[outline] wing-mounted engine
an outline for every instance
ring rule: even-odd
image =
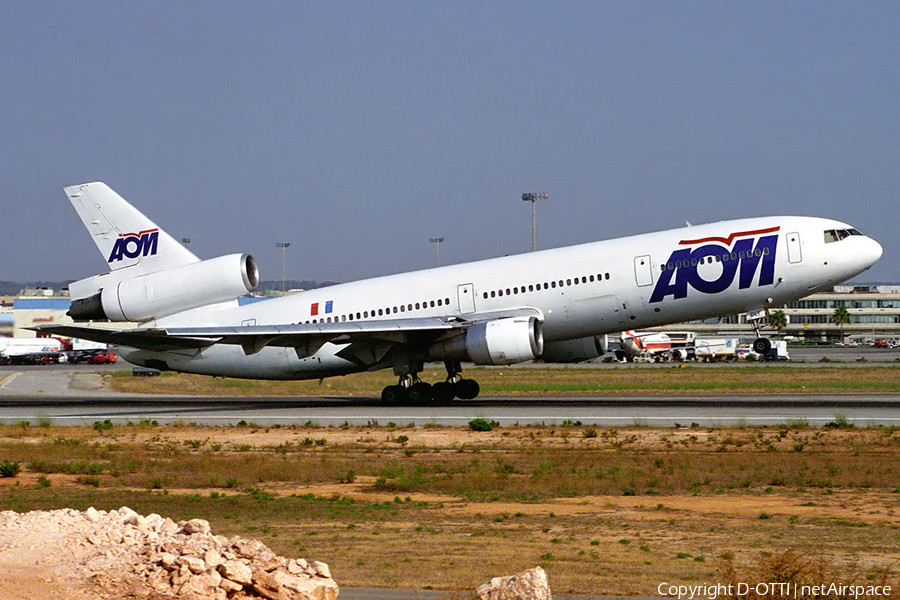
[[[245,254],[233,254],[117,281],[112,281],[91,296],[73,300],[68,314],[76,321],[97,320],[122,321],[142,321],[166,316],[207,305],[234,299],[256,289],[259,282],[258,266],[252,256]]]
[[[449,360],[470,361],[477,365],[500,365],[513,364],[534,359],[541,355],[544,345],[540,321],[535,316],[497,319],[479,322],[466,329],[465,333],[432,345],[429,349],[429,359],[434,360]]]
[[[593,336],[569,340],[545,343],[541,358],[548,363],[575,363],[595,359],[605,354],[608,348],[608,336]]]

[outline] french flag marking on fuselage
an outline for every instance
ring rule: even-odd
[[[310,316],[317,316],[319,313],[319,309],[320,303],[316,302],[311,304],[310,311]],[[333,313],[333,301],[330,300],[325,302],[324,310],[324,314]]]

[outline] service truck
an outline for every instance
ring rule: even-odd
[[[695,356],[698,361],[711,362],[726,360],[735,360],[737,350],[739,343],[738,338],[727,338],[718,337],[714,338],[695,338],[694,352]]]

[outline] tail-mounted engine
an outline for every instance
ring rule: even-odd
[[[121,321],[142,321],[166,316],[207,305],[234,299],[255,290],[259,282],[258,266],[252,256],[245,254],[233,254],[144,275],[111,283],[92,296],[74,300],[68,313],[75,321],[98,320]]]
[[[514,317],[476,323],[467,329],[464,334],[435,344],[429,350],[430,360],[455,360],[470,361],[477,365],[500,365],[513,364],[537,358],[543,352],[543,336],[540,323],[536,317]]]

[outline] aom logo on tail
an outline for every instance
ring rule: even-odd
[[[157,251],[159,228],[138,232],[135,233],[120,234],[119,238],[117,239],[108,259],[108,263],[120,261],[124,258],[134,259],[140,256],[156,255]]]
[[[737,274],[739,289],[749,288],[758,270],[758,286],[773,285],[779,226],[770,228],[732,233],[726,237],[709,237],[691,240],[681,240],[678,246],[692,246],[674,250],[661,273],[649,302],[660,302],[670,295],[676,299],[687,297],[689,287],[708,294],[716,294],[730,288]]]

